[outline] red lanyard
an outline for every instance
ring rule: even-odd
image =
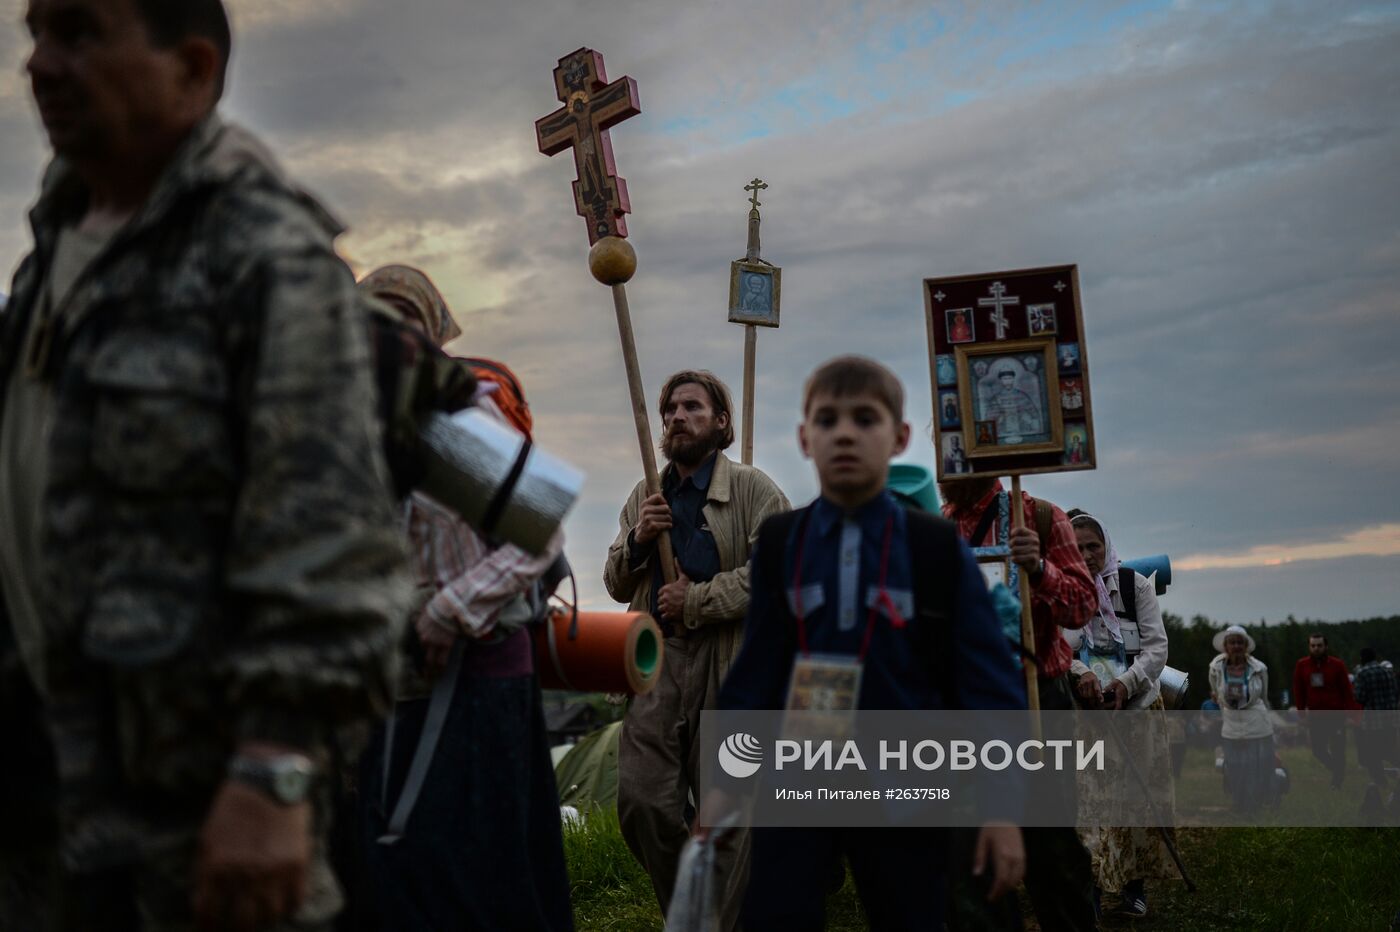
[[[878,593],[875,604],[869,605],[867,623],[858,657],[863,662],[869,649],[877,619],[877,605],[885,607],[889,613],[892,627],[897,630],[905,627],[907,623],[894,604],[886,588],[894,520],[892,512],[887,520],[883,535],[882,552],[879,570]],[[802,605],[802,574],[807,520],[810,516],[810,510],[799,528],[794,579],[794,611],[798,632],[799,649],[804,656],[809,656]]]

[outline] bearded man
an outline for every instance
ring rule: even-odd
[[[662,473],[662,492],[648,496],[644,482],[639,482],[620,514],[620,533],[609,550],[603,580],[612,598],[655,616],[665,636],[665,665],[654,690],[631,701],[620,735],[618,809],[624,838],[649,875],[664,915],[672,895],[680,852],[690,834],[688,797],[697,794],[700,711],[714,708],[721,683],[739,647],[749,599],[749,555],[765,518],[791,509],[779,487],[760,470],[733,462],[721,452],[733,443],[732,403],[728,389],[712,372],[684,370],[670,377],[661,391],[659,408],[664,429],[661,450],[668,462]],[[747,863],[747,836],[739,836],[720,851],[723,926],[730,930],[736,925]],[[656,544],[662,533],[669,534],[677,564],[676,581],[664,585]]]

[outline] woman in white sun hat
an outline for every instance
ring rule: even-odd
[[[1209,665],[1209,680],[1212,696],[1222,710],[1222,743],[1224,747],[1225,788],[1236,810],[1250,811],[1264,804],[1273,804],[1276,795],[1273,728],[1267,697],[1268,669],[1263,662],[1252,656],[1256,643],[1240,625],[1231,625],[1215,635],[1212,645],[1220,652]]]

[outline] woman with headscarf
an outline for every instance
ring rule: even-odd
[[[1099,610],[1085,627],[1063,632],[1076,656],[1070,675],[1077,676],[1079,696],[1087,705],[1139,710],[1154,717],[1150,727],[1132,729],[1128,737],[1153,800],[1169,814],[1175,809],[1166,718],[1158,682],[1167,658],[1168,641],[1153,582],[1123,565],[1102,522],[1080,509],[1068,512],[1079,550],[1095,582]],[[1120,912],[1135,918],[1147,914],[1146,881],[1176,876],[1161,833],[1151,828],[1097,825],[1093,819],[1080,834],[1092,857],[1097,890],[1120,894]],[[1081,812],[1091,812],[1089,807],[1121,804],[1125,795],[1141,801],[1141,787],[1107,786],[1088,778],[1080,788]]]
[[[1219,653],[1209,665],[1209,681],[1212,697],[1220,707],[1222,716],[1221,738],[1224,750],[1225,788],[1235,809],[1246,812],[1274,802],[1276,797],[1275,756],[1272,720],[1267,698],[1268,668],[1263,662],[1252,656],[1256,643],[1240,625],[1231,625],[1215,635],[1212,644]]]
[[[462,334],[452,316],[442,295],[426,274],[417,269],[403,265],[386,265],[373,271],[357,284],[360,291],[390,306],[401,315],[404,322],[423,331],[440,348]]]
[[[532,555],[511,544],[492,545],[471,529],[454,511],[416,490],[403,502],[404,529],[418,577],[420,599],[406,635],[393,719],[372,741],[360,772],[363,881],[372,902],[361,907],[357,930],[526,928],[546,932],[572,932],[573,924],[557,794],[527,624],[533,619],[539,594],[536,584],[553,567],[563,548],[559,533],[540,555]],[[374,271],[357,286],[363,295],[389,306],[439,348],[461,333],[439,291],[422,271],[395,264]],[[528,408],[507,419],[486,382],[480,381],[475,398],[476,407],[525,432],[529,430]]]

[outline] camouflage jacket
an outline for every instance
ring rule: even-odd
[[[332,243],[340,228],[311,199],[291,186],[252,136],[213,117],[192,132],[143,207],[84,272],[57,313],[60,322],[43,376],[53,384],[55,413],[42,525],[49,686],[44,702],[67,812],[124,800],[161,800],[143,810],[203,812],[237,741],[262,738],[323,752],[339,748],[338,738],[388,707],[396,645],[412,590],[380,443],[364,308]],[[81,215],[85,196],[78,178],[59,159],[50,167],[31,219],[36,248],[19,266],[0,326],[0,392],[17,359],[61,225]]]

